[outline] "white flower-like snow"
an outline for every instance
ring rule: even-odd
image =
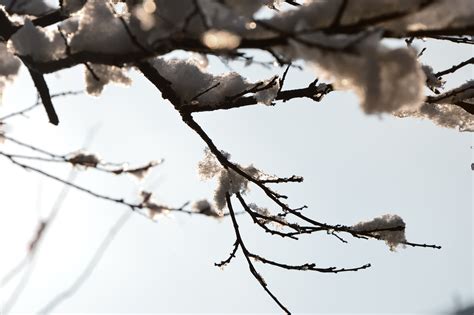
[[[351,227],[353,231],[358,232],[368,233],[377,237],[382,240],[384,240],[389,247],[391,251],[395,251],[396,247],[402,243],[406,242],[405,231],[405,223],[401,217],[397,215],[387,214],[373,219],[369,221],[360,222]]]

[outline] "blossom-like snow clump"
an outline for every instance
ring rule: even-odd
[[[405,233],[405,223],[401,217],[397,215],[387,214],[373,219],[369,221],[360,222],[355,225],[351,227],[353,231],[358,232],[368,233],[380,239],[385,241],[388,246],[389,246],[391,251],[395,251],[396,247],[402,243],[406,242]]]

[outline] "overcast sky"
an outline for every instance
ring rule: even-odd
[[[439,127],[430,122],[384,116],[366,116],[359,108],[357,98],[349,92],[330,93],[320,104],[301,99],[278,104],[274,107],[258,106],[235,110],[194,115],[220,148],[232,153],[232,160],[246,165],[251,163],[270,174],[304,176],[305,182],[278,187],[278,191],[288,195],[292,206],[308,205],[307,215],[332,224],[352,224],[388,213],[399,214],[407,224],[408,241],[440,244],[443,249],[401,248],[392,253],[383,242],[350,239],[344,244],[325,234],[303,237],[298,242],[265,235],[244,216],[239,217],[243,237],[248,247],[264,256],[290,263],[314,262],[321,266],[353,267],[370,262],[374,267],[359,272],[334,275],[280,270],[256,264],[272,290],[290,310],[300,313],[439,313],[473,301],[473,281],[472,153],[473,135]],[[154,222],[134,214],[119,234],[89,279],[79,291],[54,310],[63,313],[245,312],[275,313],[280,311],[251,275],[241,255],[222,271],[212,264],[227,257],[235,239],[230,221],[176,214]],[[108,86],[101,97],[77,96],[55,100],[61,122],[59,128],[49,125],[41,108],[25,118],[11,121],[10,136],[58,153],[66,153],[81,148],[91,130],[96,130],[89,149],[109,161],[139,163],[164,158],[165,162],[142,183],[128,177],[118,177],[82,171],[75,182],[105,194],[137,201],[139,189],[153,190],[158,200],[173,206],[203,198],[211,199],[215,183],[200,181],[195,167],[203,155],[204,143],[181,120],[170,104],[162,100],[159,91],[133,71],[134,84],[129,88]],[[37,312],[52,298],[72,283],[87,263],[114,222],[129,209],[71,190],[54,224],[41,247],[31,277],[12,312],[17,313]],[[24,171],[0,159],[0,228],[2,247],[0,267],[2,274],[23,257],[39,218],[47,216],[62,187],[45,178]],[[441,43],[419,43],[417,47],[428,47],[422,59],[436,70],[442,70],[472,56],[473,48]],[[16,83],[7,89],[0,112],[4,114],[33,103],[37,95],[24,69]],[[83,70],[78,68],[47,76],[52,92],[83,88]],[[287,88],[303,87],[314,79],[313,71],[290,71]],[[268,78],[274,73],[257,66],[247,69],[236,63],[231,65],[253,80]],[[450,79],[448,88],[474,77],[472,68],[466,68]],[[269,204],[255,188],[246,199],[261,205]],[[68,175],[68,168],[43,165],[62,178]],[[211,59],[211,71],[228,71],[221,62]],[[13,281],[3,292],[6,297],[17,282]],[[6,143],[1,149],[14,149]]]

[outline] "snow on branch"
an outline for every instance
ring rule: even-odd
[[[182,105],[200,106],[200,104],[207,106],[211,106],[229,101],[239,96],[254,92],[257,103],[271,104],[275,97],[279,87],[277,83],[267,86],[271,80],[259,83],[250,83],[246,79],[236,72],[231,72],[220,75],[214,75],[208,72],[204,69],[195,61],[189,61],[178,59],[173,59],[167,60],[159,58],[153,60],[153,65],[162,76],[171,83],[170,87],[180,97]]]
[[[3,17],[5,26],[2,36],[9,41],[12,52],[24,57],[30,67],[42,72],[54,72],[83,62],[87,67],[86,78],[88,91],[97,96],[105,84],[113,81],[129,84],[129,79],[117,67],[129,67],[146,59],[178,49],[216,54],[224,54],[246,48],[254,48],[270,51],[280,61],[302,59],[315,67],[317,75],[332,79],[334,88],[354,90],[360,98],[362,109],[367,113],[377,113],[419,110],[425,98],[423,88],[427,78],[432,85],[440,84],[417,62],[416,53],[410,48],[390,49],[380,43],[383,38],[397,34],[408,36],[412,32],[446,29],[447,36],[453,28],[466,28],[465,34],[471,33],[472,1],[458,0],[454,10],[445,10],[450,2],[426,0],[408,1],[308,1],[292,10],[275,11],[271,17],[261,20],[255,18],[255,13],[264,6],[275,7],[272,1],[245,1],[241,2],[184,0],[174,1],[150,0],[134,3],[128,2],[119,9],[107,1],[89,0],[84,6],[84,1],[63,1],[59,12],[63,19],[56,22],[61,31],[39,27],[37,21],[27,19],[21,26],[9,21],[8,16]],[[221,103],[224,97],[249,88],[251,84],[235,72],[213,77],[187,60],[165,61],[159,58],[153,61],[159,72],[172,83],[181,96],[183,104],[198,102],[206,106]],[[271,104],[276,98],[277,85],[256,95],[256,102]],[[173,74],[189,74],[196,79],[180,80]],[[449,11],[439,19],[436,14]],[[465,104],[454,104],[465,109]],[[143,23],[152,25],[144,28]]]
[[[402,218],[397,215],[386,214],[380,217],[375,218],[369,221],[360,222],[356,224],[352,227],[352,230],[357,232],[369,234],[374,236],[380,239],[385,241],[390,248],[393,252],[397,246],[406,242],[405,233],[405,223]]]
[[[33,106],[0,119],[0,138],[30,150],[24,155],[0,150],[0,156],[21,168],[37,173],[94,197],[121,205],[150,218],[173,212],[201,215],[220,218],[227,207],[236,238],[229,256],[217,265],[222,267],[230,262],[239,252],[243,254],[251,274],[279,307],[288,314],[290,310],[273,294],[264,278],[256,269],[256,264],[261,263],[282,269],[334,273],[367,269],[370,263],[348,268],[320,267],[311,262],[293,265],[271,259],[251,251],[245,242],[236,217],[233,201],[237,199],[242,209],[263,232],[293,240],[306,235],[322,232],[344,243],[349,242],[342,236],[385,241],[392,251],[400,245],[435,248],[440,246],[407,242],[405,235],[405,222],[398,215],[386,215],[351,226],[331,224],[312,218],[305,213],[306,206],[291,207],[287,196],[274,188],[290,183],[300,183],[304,178],[294,175],[283,177],[267,175],[252,165],[244,166],[230,160],[230,154],[219,149],[212,139],[192,116],[200,112],[237,108],[258,104],[273,105],[278,101],[289,101],[296,98],[317,102],[334,90],[350,90],[357,94],[363,112],[370,114],[388,113],[401,117],[429,118],[441,125],[466,131],[474,131],[473,80],[445,92],[444,76],[473,63],[471,58],[438,73],[418,60],[420,56],[411,44],[415,39],[428,38],[471,44],[474,33],[474,3],[470,0],[328,0],[315,1],[231,0],[142,0],[138,1],[62,0],[56,8],[50,8],[44,1],[0,0],[0,92],[17,75],[21,63],[28,68],[41,100]],[[216,179],[217,184],[212,203],[205,199],[196,201],[190,210],[186,208],[188,203],[176,208],[167,206],[156,201],[152,192],[142,191],[135,202],[105,195],[56,176],[29,163],[62,163],[84,171],[95,170],[115,175],[129,174],[141,179],[160,162],[154,161],[131,167],[127,164],[105,162],[95,153],[80,151],[62,155],[49,152],[9,137],[5,119],[19,116],[40,104],[44,106],[52,124],[59,123],[44,75],[77,66],[85,66],[85,83],[88,94],[98,96],[107,84],[112,82],[129,85],[131,80],[127,72],[135,68],[158,89],[164,99],[170,102],[186,125],[199,136],[208,148],[198,167],[203,179]],[[268,59],[260,64],[288,66],[281,77],[277,75],[250,82],[241,74],[233,71],[216,75],[206,69],[208,54],[229,60],[246,60],[248,66],[255,65],[255,51],[267,53]],[[283,89],[291,63],[302,62],[313,70],[317,78],[327,79],[326,84],[315,80],[305,87]],[[252,186],[263,193],[270,205],[264,207],[244,199]],[[179,50],[202,55],[201,61],[186,57],[172,59],[166,55]],[[384,41],[391,38],[402,44],[395,48]]]
[[[5,44],[0,42],[0,105],[2,98],[3,90],[6,84],[12,80],[17,74],[20,67],[20,61],[9,52]]]
[[[435,96],[431,96],[427,97],[426,102],[417,110],[402,110],[394,112],[394,115],[400,117],[412,117],[425,119],[429,119],[438,125],[444,127],[457,129],[461,131],[474,132],[474,81],[471,80],[458,87]]]

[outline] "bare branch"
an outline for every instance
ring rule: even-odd
[[[253,264],[250,258],[249,253],[245,246],[241,237],[238,224],[235,215],[232,205],[229,193],[226,193],[226,198],[227,204],[232,221],[237,241],[246,259],[249,269],[251,273],[266,292],[285,313],[290,314],[290,312],[279,300],[269,289],[267,285],[262,276],[258,273]]]
[[[451,74],[465,66],[469,65],[470,64],[474,64],[474,57],[472,57],[458,64],[453,66],[448,69],[438,72],[434,75],[437,77],[441,77],[447,74]]]

